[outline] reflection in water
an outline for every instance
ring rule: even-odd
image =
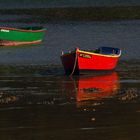
[[[119,84],[117,72],[116,74],[115,72],[107,75],[100,76],[88,77],[86,77],[80,78],[78,82],[78,86],[77,99],[78,103],[79,101],[92,100],[98,100],[103,98],[110,97],[116,94],[117,94],[117,92],[119,88]]]
[[[52,76],[44,77],[5,77],[1,77],[0,84],[0,104],[22,105],[33,104],[52,105],[73,104],[73,103],[77,105],[77,107],[84,105],[88,105],[89,106],[94,104],[95,105],[104,103],[106,101],[117,99],[117,101],[122,101],[120,102],[129,101],[138,97],[138,92],[136,89],[132,88],[123,88],[122,85],[120,87],[120,82],[118,74],[114,72],[102,75],[86,76],[74,77],[74,79],[69,79],[69,77],[56,77]]]
[[[87,76],[83,75],[79,77],[76,76],[71,79],[65,76],[59,76],[43,75],[41,76],[40,72],[34,70],[32,74],[32,69],[28,69],[28,74],[31,76],[27,76],[26,69],[24,74],[22,69],[18,70],[18,74],[20,76],[13,76],[17,71],[11,69],[9,72],[9,78],[5,73],[1,71],[0,78],[0,124],[1,126],[0,135],[2,139],[11,139],[12,136],[14,140],[36,139],[38,140],[49,139],[58,139],[65,140],[78,139],[83,140],[87,138],[90,139],[114,139],[117,137],[124,139],[129,137],[126,133],[130,133],[136,134],[135,130],[139,131],[140,127],[134,124],[139,124],[139,116],[140,118],[139,109],[140,111],[139,99],[136,103],[131,102],[133,98],[138,99],[138,82],[135,86],[137,90],[135,90],[131,84],[122,83],[121,76],[114,72],[109,74],[92,76]],[[128,104],[123,102],[128,101]]]
[[[106,98],[107,99],[113,98],[119,93],[120,87],[119,78],[117,73],[115,72],[111,73],[102,75],[92,76],[83,77],[79,77],[79,80],[77,82],[77,92],[76,97],[77,103],[77,107],[80,108],[90,107],[103,104]]]
[[[94,106],[105,104],[105,102],[127,102],[133,101],[136,99],[138,99],[139,91],[135,88],[124,88],[122,84],[120,84],[120,81],[119,76],[117,73],[117,72],[107,74],[94,76],[83,76],[79,77],[77,81],[75,82],[77,87],[76,88],[76,100],[77,108],[81,109],[84,108],[85,110],[90,108],[94,110],[93,107],[96,107]]]

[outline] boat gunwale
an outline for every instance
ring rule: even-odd
[[[82,53],[84,53],[98,56],[109,57],[117,58],[121,56],[121,52],[117,55],[118,54],[113,54],[109,55],[105,54],[97,53],[85,51],[80,50],[79,48],[77,51],[77,52]]]
[[[61,55],[61,57],[70,55],[76,53],[76,51],[70,51],[72,52],[68,52],[66,53]]]
[[[0,32],[2,29],[6,30],[10,30],[24,32],[45,32],[47,30],[44,28],[36,30],[32,30],[24,29],[17,28],[5,27],[0,27]]]

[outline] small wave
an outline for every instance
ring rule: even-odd
[[[94,127],[88,127],[84,128],[80,128],[80,130],[92,130],[97,128]]]
[[[120,83],[140,83],[140,80],[137,80],[130,79],[126,80],[120,80]]]

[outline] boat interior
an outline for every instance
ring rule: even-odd
[[[105,47],[101,47],[92,52],[96,53],[108,55],[119,55],[121,52],[122,51],[118,48]]]
[[[28,26],[30,27],[22,27],[18,29],[27,30],[42,30],[44,28],[40,26],[32,26],[34,27]]]

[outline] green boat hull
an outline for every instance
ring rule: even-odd
[[[43,40],[45,33],[46,30],[43,28],[35,27],[19,28],[15,29],[17,28],[8,28],[4,27],[6,28],[0,28],[0,40],[3,44],[1,45],[4,45],[5,41],[7,43],[11,42],[10,43],[14,42],[15,44],[16,42],[20,45],[21,44],[28,44],[41,42]]]

